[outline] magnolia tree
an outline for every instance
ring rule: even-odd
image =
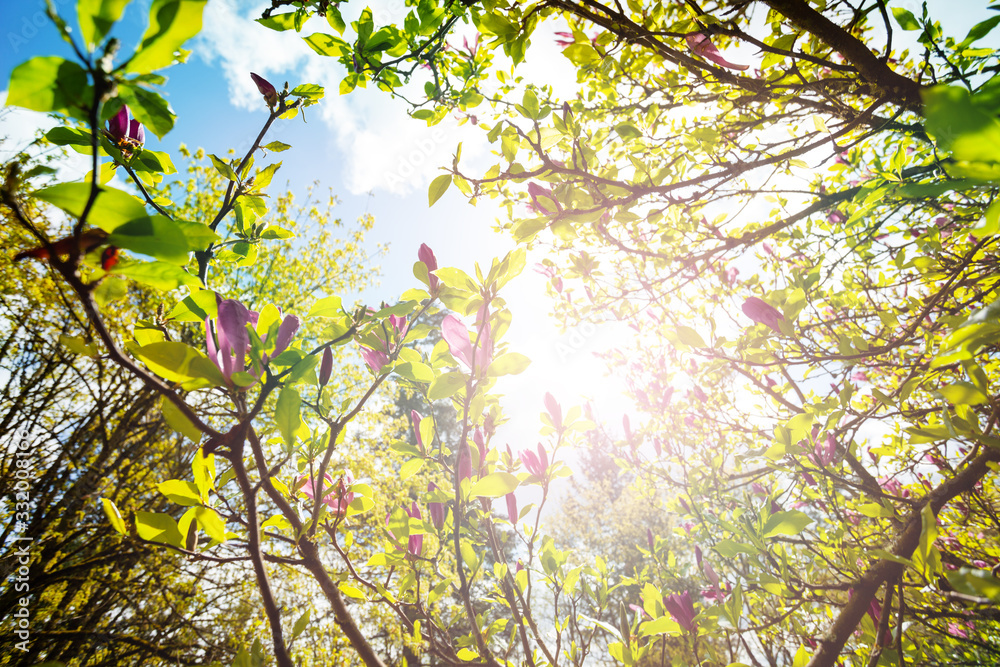
[[[496,148],[495,164],[476,173],[455,161],[430,187],[432,204],[452,184],[473,200],[498,197],[510,212],[509,231],[518,242],[553,249],[543,266],[564,323],[618,318],[636,329],[638,342],[607,355],[625,374],[644,419],[608,435],[619,441],[619,466],[677,519],[684,550],[652,534],[646,563],[627,583],[638,609],[617,628],[604,627],[615,660],[814,665],[996,660],[997,544],[995,471],[997,464],[995,241],[998,225],[998,60],[987,40],[1000,18],[974,6],[984,16],[962,38],[949,37],[927,9],[884,2],[656,2],[420,3],[397,25],[377,25],[369,11],[347,26],[342,3],[278,1],[259,20],[269,28],[298,32],[317,53],[339,59],[348,69],[341,91],[370,83],[411,101],[414,117],[434,123],[455,115],[477,125]],[[577,72],[577,93],[565,99],[508,67],[531,59],[531,44],[556,39]],[[327,20],[329,30],[303,21],[312,15]]]
[[[268,129],[322,99],[322,88],[308,83],[283,91],[251,73],[270,114],[245,157],[212,160],[226,183],[220,208],[206,223],[184,220],[161,189],[170,158],[143,148],[145,132],[167,133],[174,118],[157,91],[160,70],[183,58],[180,46],[198,31],[203,2],[153,0],[150,26],[135,53],[123,56],[110,34],[126,2],[80,3],[80,39],[52,16],[79,59],[35,58],[14,69],[7,103],[61,115],[67,122],[48,137],[92,156],[90,178],[26,192],[27,175],[8,167],[1,200],[40,244],[18,256],[48,263],[75,293],[106,356],[162,396],[169,423],[202,443],[190,478],[163,480],[159,489],[183,510],[125,515],[105,501],[108,518],[125,539],[153,542],[193,559],[251,562],[277,665],[293,665],[289,644],[311,619],[289,617],[272,578],[289,567],[308,574],[361,663],[385,664],[370,640],[380,630],[360,616],[375,606],[395,614],[412,660],[428,655],[436,664],[557,665],[609,660],[626,664],[904,664],[986,660],[1000,652],[994,605],[1000,600],[995,477],[1000,451],[997,439],[995,257],[1000,130],[993,50],[976,45],[1000,20],[980,22],[962,42],[945,37],[931,16],[883,4],[774,0],[727,5],[545,2],[534,5],[418,2],[401,26],[376,26],[368,9],[348,29],[339,5],[320,0],[274,1],[260,22],[277,30],[298,31],[317,13],[342,37],[320,31],[304,36],[312,48],[349,66],[341,93],[370,82],[399,95],[425,82],[414,116],[432,123],[458,111],[477,123],[498,147],[496,165],[475,176],[455,165],[431,184],[431,204],[452,184],[471,197],[502,197],[511,212],[510,232],[523,246],[474,276],[442,266],[424,246],[413,271],[420,284],[391,305],[347,311],[332,293],[296,315],[266,302],[243,303],[207,278],[253,260],[259,244],[287,233],[269,224],[265,191],[278,164],[254,169],[254,161],[285,145],[265,142]],[[544,244],[555,250],[542,267],[565,322],[614,317],[636,328],[642,346],[611,351],[645,416],[601,434],[590,420],[546,397],[542,444],[502,451],[491,442],[504,414],[494,390],[497,376],[524,371],[528,361],[501,342],[512,318],[499,290],[524,268],[526,247]],[[570,471],[558,458],[561,447],[615,439],[617,463],[656,510],[676,517],[672,536],[648,530],[640,564],[625,578],[611,575],[618,553],[577,554],[543,534],[539,516],[553,482]],[[451,401],[460,427],[454,442],[439,438],[430,419],[412,415],[416,445],[396,441],[400,477],[427,476],[420,493],[389,499],[342,467],[338,451],[385,381],[405,383],[430,401]],[[499,68],[501,56],[519,64],[544,20],[557,21],[566,56],[578,69],[579,96],[566,101]],[[163,317],[123,338],[111,334],[96,300],[111,273],[165,290]],[[73,233],[54,243],[40,234],[23,202],[34,198],[67,212]],[[335,363],[332,349],[356,348],[369,375],[361,392],[335,391],[352,370]],[[739,42],[757,47],[754,66],[722,50]],[[518,508],[515,490],[538,486],[540,506]],[[458,48],[447,41],[466,22],[482,35]],[[439,342],[427,351],[430,316],[442,314]],[[130,178],[135,194],[105,184],[115,171]],[[899,51],[899,29],[913,33],[911,51]],[[369,516],[378,501],[393,507],[387,516]],[[257,646],[238,663],[264,660]],[[180,335],[193,320],[203,333]]]

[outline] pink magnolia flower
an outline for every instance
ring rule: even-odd
[[[423,418],[416,410],[411,410],[411,418],[418,447],[422,454],[425,453],[425,448],[420,431],[420,424]]]
[[[231,299],[225,299],[218,304],[218,315],[214,323],[215,332],[213,334],[213,321],[209,318],[205,319],[206,349],[208,356],[228,380],[235,373],[245,371],[245,356],[250,344],[246,325],[255,322],[257,313],[251,313],[241,302]]]
[[[423,537],[422,533],[417,535],[410,535],[408,541],[408,552],[414,556],[419,556],[422,551]],[[416,502],[412,502],[410,509],[406,510],[407,515],[411,518],[421,519],[422,516]]]
[[[909,490],[904,488],[901,482],[895,479],[889,479],[882,478],[879,481],[883,490],[891,495],[905,498],[909,496]]]
[[[689,632],[694,631],[694,618],[696,614],[689,592],[686,591],[680,594],[672,594],[664,599],[664,606],[678,624]]]
[[[383,367],[388,363],[388,356],[384,351],[371,349],[365,346],[359,346],[361,354],[365,362],[372,372],[378,375]]]
[[[427,505],[431,518],[433,524],[437,530],[441,530],[444,525],[446,517],[446,508],[444,503],[440,502],[428,502]],[[432,481],[428,485],[428,493],[434,493],[438,488]]]
[[[428,272],[428,276],[429,286],[432,294],[436,292],[440,282],[438,277],[432,273],[439,267],[437,261],[432,249],[425,244],[421,244],[418,253],[418,259],[425,265]]]
[[[488,317],[481,326],[475,351],[467,328],[455,315],[449,314],[442,322],[442,336],[447,343],[451,354],[470,372],[474,370],[480,374],[484,374],[492,359],[493,345]]]
[[[948,633],[953,636],[962,638],[967,640],[969,636],[965,629],[956,622],[950,622],[948,626]]]
[[[548,468],[548,460],[546,451],[542,444],[538,443],[537,448],[538,454],[537,456],[529,450],[523,450],[520,455],[520,459],[529,473],[539,478],[544,478]]]
[[[323,495],[322,502],[326,504],[335,515],[343,516],[346,512],[355,495],[350,489],[355,482],[350,470],[346,470],[334,485],[333,479],[329,473],[324,475],[324,481],[318,493]],[[298,485],[303,485],[301,490],[309,498],[315,501],[317,495],[317,482],[304,476],[298,479]]]
[[[557,428],[562,428],[562,408],[556,400],[554,396],[548,392],[545,392],[545,409],[549,412],[549,417],[552,421],[552,425]]]
[[[633,610],[637,614],[649,618],[653,618],[643,608],[637,605],[633,604],[628,604],[629,608]]]
[[[473,441],[477,447],[479,470],[480,475],[484,474],[487,454],[487,448],[481,428],[477,427],[473,433]]]
[[[817,441],[814,447],[814,452],[807,457],[818,466],[828,466],[835,461],[837,450],[837,443],[832,434],[827,434],[822,441]]]
[[[140,147],[144,144],[144,129],[141,123],[133,118],[128,106],[123,106],[117,114],[108,120],[107,132],[115,145],[121,149],[126,148],[130,149]]]
[[[271,357],[281,354],[289,345],[300,327],[300,321],[298,317],[293,315],[286,315],[282,321],[275,337],[275,348],[270,354]],[[267,335],[262,336],[262,340],[266,341]]]
[[[532,181],[528,186],[528,193],[531,199],[530,208],[536,212],[545,215],[553,215],[562,211],[562,206],[551,190],[543,187]]]
[[[359,345],[361,355],[372,372],[378,375],[383,367],[389,362],[389,356],[395,348],[397,344],[385,339],[379,338],[379,347],[375,348]],[[408,322],[406,316],[391,315],[388,319],[389,325],[395,335],[395,340],[401,340],[408,329]],[[373,312],[370,307],[368,312]]]
[[[519,516],[517,506],[516,498],[513,492],[512,492],[505,495],[509,520],[513,524],[517,524]]]
[[[689,47],[694,53],[723,67],[736,70],[743,71],[747,70],[750,66],[732,63],[725,58],[711,41],[710,37],[702,33],[695,33],[686,36],[686,40]]]
[[[779,322],[785,319],[778,310],[761,299],[757,297],[749,297],[744,303],[742,307],[743,312],[752,320],[758,324],[764,324],[779,334],[780,330]]]

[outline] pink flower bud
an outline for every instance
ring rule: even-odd
[[[319,383],[320,387],[324,387],[328,382],[331,376],[333,362],[332,351],[328,346],[324,350],[321,362],[319,376]]]
[[[278,95],[274,86],[264,78],[252,72],[250,75],[258,90],[265,100],[268,106],[273,109],[278,104]]]

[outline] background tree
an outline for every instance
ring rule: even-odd
[[[241,645],[252,645],[261,621],[245,565],[190,560],[133,536],[120,539],[100,508],[99,497],[108,498],[125,512],[136,508],[153,512],[177,509],[157,485],[162,478],[187,476],[197,447],[162,412],[162,399],[98,353],[84,312],[65,309],[73,298],[45,265],[4,259],[2,314],[8,332],[2,344],[4,374],[2,432],[4,443],[27,442],[31,513],[22,521],[16,499],[17,449],[5,449],[3,463],[5,508],[3,526],[5,585],[0,597],[6,616],[4,646],[18,644],[9,616],[18,609],[15,573],[18,567],[19,534],[30,536],[32,607],[32,631],[28,651],[6,651],[3,664],[34,665],[44,660],[83,665],[231,664]],[[271,223],[289,232],[285,241],[271,240],[258,249],[262,262],[228,271],[224,278],[262,293],[281,293],[289,310],[327,289],[362,289],[374,273],[361,246],[370,218],[349,226],[331,215],[334,200],[295,203],[290,193],[281,197]],[[110,278],[101,292],[102,304],[122,326],[119,335],[157,326],[158,292]],[[201,151],[193,156],[189,179],[171,185],[188,218],[204,219],[218,206],[219,176]],[[322,614],[314,613],[315,621],[301,639],[302,655],[322,660],[336,644]],[[11,218],[2,227],[4,247],[18,248],[30,243]],[[61,237],[59,217],[34,209],[31,214],[50,238]],[[24,159],[23,173],[38,175],[31,187],[41,187],[50,174],[46,167]],[[204,346],[203,323],[182,330],[183,338]],[[309,603],[301,581],[287,577],[288,594]],[[302,260],[276,263],[274,256],[302,256]],[[57,154],[46,161],[58,165]]]

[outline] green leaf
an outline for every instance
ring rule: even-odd
[[[109,238],[109,242],[113,245],[158,259],[180,265],[186,264],[189,258],[190,247],[182,227],[166,216],[154,215],[135,219],[116,227]]]
[[[919,30],[921,26],[915,16],[907,9],[900,7],[893,7],[891,10],[893,15],[900,27],[907,31]]]
[[[282,152],[291,148],[291,145],[278,141],[272,141],[262,147],[267,151],[276,152]]]
[[[195,508],[194,512],[199,525],[203,528],[205,532],[213,541],[222,542],[226,542],[225,528],[225,524],[219,515],[212,508],[200,506]]]
[[[183,61],[187,55],[179,52],[181,45],[201,31],[203,10],[208,0],[153,0],[150,10],[150,20],[149,25],[136,52],[124,67],[127,72],[144,73],[172,65],[176,61]]]
[[[84,102],[83,98],[88,82],[86,71],[79,64],[57,57],[35,57],[17,66],[12,72],[6,102],[6,106],[17,106],[41,112],[56,112],[74,115],[73,111],[78,110]]]
[[[170,381],[183,383],[188,389],[226,385],[225,378],[215,365],[206,355],[181,342],[166,341],[153,343],[141,347],[137,346],[130,348],[134,355],[145,363],[150,370]]]
[[[723,539],[718,542],[714,548],[723,558],[732,558],[741,552],[749,555],[755,555],[759,553],[759,550],[750,544],[743,543],[739,543],[729,539]]]
[[[961,47],[967,47],[990,33],[1000,22],[1000,16],[994,16],[975,25],[969,32],[966,37],[961,43]]]
[[[183,549],[184,541],[176,523],[169,515],[147,512],[137,512],[135,520],[138,536],[147,541],[169,544]]]
[[[100,283],[94,291],[94,297],[98,304],[102,307],[110,303],[123,299],[128,293],[128,283],[125,279],[116,277],[108,276]]]
[[[910,560],[881,549],[872,549],[868,551],[871,556],[898,563],[912,567],[914,563]]]
[[[331,3],[327,8],[326,15],[327,20],[330,26],[342,35],[346,28],[346,24],[336,4]]]
[[[955,384],[943,387],[938,390],[945,399],[950,403],[956,405],[979,405],[988,402],[988,397],[980,390],[970,383],[966,382],[957,382]]]
[[[201,504],[201,500],[199,490],[193,483],[183,480],[175,480],[162,481],[157,487],[159,491],[173,502],[183,506],[192,506]]]
[[[921,521],[922,527],[919,545],[913,556],[914,564],[923,572],[926,577],[932,577],[937,574],[940,569],[940,554],[934,544],[939,534],[936,517],[929,502],[921,509]]]
[[[344,40],[336,36],[323,33],[316,33],[302,39],[318,54],[330,57],[338,57],[352,53],[352,47]]]
[[[459,269],[450,267],[442,267],[433,272],[439,279],[443,283],[447,286],[456,289],[471,292],[479,291],[476,284],[464,271]]]
[[[524,115],[530,119],[538,119],[540,115],[539,101],[533,90],[529,88],[524,91],[522,102],[522,111]]]
[[[237,174],[227,161],[213,154],[209,154],[208,157],[218,172],[225,178],[231,181],[239,181]]]
[[[186,436],[194,443],[199,443],[203,434],[180,410],[173,402],[164,397],[161,402],[161,410],[165,420],[170,427]]]
[[[322,99],[325,95],[325,91],[324,87],[317,84],[306,83],[298,85],[290,91],[290,95],[304,98],[315,101]]]
[[[292,13],[274,14],[269,17],[256,19],[257,22],[270,29],[281,32],[293,29],[297,30],[295,17],[297,13],[291,12]]]
[[[286,239],[295,237],[295,233],[287,229],[275,226],[270,226],[261,231],[260,238],[265,240]]]
[[[977,569],[963,567],[958,570],[947,574],[947,579],[958,592],[968,595],[987,598],[996,603],[1000,603],[1000,580],[992,575],[989,570]]]
[[[182,322],[202,322],[207,318],[217,318],[217,296],[215,292],[208,290],[201,290],[193,293],[174,306],[167,318]]]
[[[943,149],[951,151],[956,159],[974,162],[1000,162],[1000,122],[991,111],[977,105],[966,89],[958,86],[938,86],[923,91],[927,131],[932,134]]]
[[[456,372],[449,372],[436,377],[428,389],[428,398],[433,401],[451,397],[453,395],[461,389],[465,387],[466,379],[462,373]]]
[[[573,44],[562,51],[563,55],[576,65],[581,66],[589,65],[600,61],[602,56],[589,44]]]
[[[444,174],[434,178],[429,187],[428,194],[428,198],[429,206],[433,206],[448,189],[452,183],[452,174]]]
[[[79,151],[89,155],[92,141],[92,133],[81,129],[62,126],[58,126],[48,131],[45,135],[46,139],[56,145],[66,145],[76,147],[85,148],[85,151]]]
[[[315,302],[309,310],[308,317],[339,317],[343,315],[342,300],[340,296],[328,296]]]
[[[639,635],[644,636],[660,635],[663,634],[673,636],[679,636],[683,633],[680,625],[669,616],[664,615],[658,618],[642,623],[639,629]]]
[[[115,530],[121,534],[126,534],[126,529],[124,521],[119,511],[114,502],[106,498],[102,498],[102,503],[104,511],[112,526]]]
[[[215,456],[211,454],[204,456],[202,448],[196,450],[195,456],[192,462],[192,470],[196,486],[200,494],[203,498],[207,498],[209,491],[215,488],[216,469],[215,460]]]
[[[146,216],[145,207],[139,199],[121,190],[108,187],[101,187],[90,214],[87,219],[105,231],[112,232],[118,227],[132,220]],[[78,218],[82,214],[91,191],[91,183],[73,182],[71,183],[62,183],[34,191],[32,196],[52,204]]]
[[[75,354],[90,357],[95,357],[98,353],[96,346],[88,343],[81,337],[67,335],[63,334],[58,339],[61,344]]]
[[[706,343],[697,331],[690,327],[684,326],[679,326],[677,329],[678,338],[685,344],[695,348],[702,348],[706,347]]]
[[[813,519],[803,512],[798,510],[775,513],[769,517],[764,526],[763,533],[763,538],[772,537],[778,535],[789,535],[793,536],[802,532],[807,526],[813,522]]]
[[[116,265],[113,270],[116,274],[128,277],[140,283],[162,291],[170,291],[182,286],[201,287],[202,283],[198,277],[189,273],[176,264],[157,261],[151,262],[134,262],[127,264]]]
[[[196,222],[178,219],[173,221],[173,224],[180,229],[187,242],[188,247],[191,251],[204,250],[211,244],[221,240],[219,235],[215,232],[207,225],[200,222]]]
[[[483,497],[498,498],[512,492],[517,488],[519,481],[517,477],[507,472],[495,472],[484,477],[473,484],[469,492],[471,497]]]
[[[425,364],[418,362],[408,362],[397,365],[394,370],[397,374],[406,379],[416,382],[425,383],[429,383],[433,382],[435,378],[433,370]]]
[[[420,458],[413,458],[404,462],[400,468],[399,477],[402,480],[407,480],[419,471],[424,465],[424,459]]]
[[[519,374],[525,370],[530,364],[531,360],[523,354],[512,352],[502,355],[491,362],[488,368],[488,377],[497,377],[505,375],[514,375]]]
[[[301,420],[300,415],[301,399],[297,389],[285,385],[280,391],[275,409],[274,420],[285,443],[291,448],[295,443],[295,432],[299,427]]]
[[[892,517],[896,514],[889,508],[877,503],[866,503],[858,507],[858,511],[863,515],[870,518],[877,518],[881,517],[886,518]]]
[[[980,236],[986,236],[1000,234],[1000,200],[996,200],[988,209],[984,217],[985,219],[983,224],[974,228],[974,232]]]
[[[104,39],[109,33],[113,25],[121,18],[123,11],[129,0],[78,0],[77,11],[81,35],[88,50],[92,50],[96,45],[102,43]]]
[[[292,633],[293,638],[301,634],[308,626],[310,622],[311,610],[307,609],[296,621],[293,626]]]
[[[615,126],[615,132],[625,141],[641,137],[641,131],[634,125],[626,121]]]
[[[176,117],[166,100],[160,94],[136,86],[120,85],[118,88],[119,96],[129,107],[135,119],[161,139],[173,128]]]
[[[176,173],[176,169],[168,153],[144,149],[138,153],[136,159],[130,164],[136,172],[145,172],[168,175]]]
[[[253,191],[256,192],[261,191],[269,185],[275,172],[281,167],[281,161],[267,166],[263,169],[257,172],[254,178],[253,187]]]

